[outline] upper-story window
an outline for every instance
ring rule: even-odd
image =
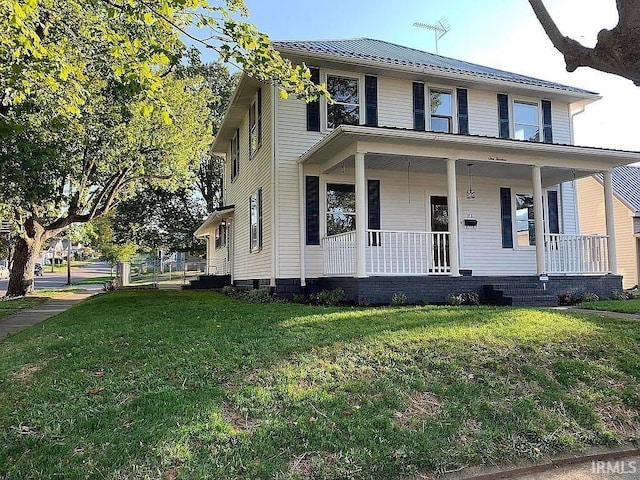
[[[334,75],[327,75],[327,89],[335,103],[327,104],[327,128],[334,128],[342,124],[353,125],[358,125],[360,122],[360,109],[359,78]]]
[[[240,139],[239,130],[237,130],[231,142],[230,152],[231,162],[231,182],[237,177],[239,173],[240,155]]]
[[[260,88],[249,110],[249,157],[251,158],[256,151],[260,148],[262,141],[262,92]]]
[[[430,129],[435,132],[451,133],[453,131],[452,126],[453,111],[452,102],[452,93],[449,91],[431,89],[430,92]]]
[[[514,101],[514,109],[513,113],[514,127],[514,138],[519,140],[536,141],[536,142],[540,141],[540,131],[538,105],[534,103],[519,101]]]

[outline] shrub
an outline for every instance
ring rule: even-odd
[[[303,294],[293,294],[291,300],[292,303],[304,304],[305,302],[305,298]]]
[[[464,292],[456,295],[450,294],[446,299],[448,304],[453,306],[466,305],[480,305],[480,295],[476,292]]]
[[[221,294],[234,298],[238,297],[240,292],[234,287],[230,285],[226,285],[228,286],[224,286],[221,290]]]
[[[358,305],[362,307],[366,307],[370,306],[370,300],[366,297],[361,297],[358,301]]]
[[[346,295],[343,289],[339,288],[329,290],[323,290],[316,294],[311,295],[309,298],[309,303],[316,305],[331,306],[336,306],[345,303],[346,299]]]
[[[396,292],[392,295],[390,303],[391,306],[400,306],[405,305],[407,300],[407,296],[404,293],[400,292]]]
[[[577,297],[574,293],[570,292],[562,292],[557,295],[557,302],[559,306],[570,306],[575,305],[578,301],[579,297]]]
[[[104,283],[103,287],[103,291],[107,292],[111,291],[115,291],[120,287],[119,283],[117,279],[113,279]]]
[[[600,299],[598,295],[594,293],[590,292],[586,292],[580,297],[580,301],[583,302],[590,302],[599,301]]]
[[[273,302],[273,299],[267,290],[261,289],[255,289],[249,291],[246,296],[247,302],[252,303],[264,304]]]
[[[626,300],[632,298],[629,294],[630,294],[630,292],[624,291],[612,291],[611,298],[613,300]]]

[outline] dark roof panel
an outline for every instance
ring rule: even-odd
[[[591,96],[598,94],[590,91],[484,66],[450,58],[379,40],[364,38],[355,39],[302,41],[274,41],[273,44],[276,49],[296,50],[302,53],[330,55],[358,60],[364,60],[378,62],[383,64],[421,68],[426,68],[454,74],[469,75],[492,80],[498,80],[517,83],[528,86],[548,88],[565,92]]]

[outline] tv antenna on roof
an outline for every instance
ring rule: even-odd
[[[436,54],[439,54],[438,47],[438,41],[447,33],[451,30],[451,26],[447,22],[446,18],[442,17],[439,21],[434,24],[428,24],[420,22],[414,22],[413,26],[425,29],[434,31],[435,38],[435,42]]]

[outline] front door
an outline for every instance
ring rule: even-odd
[[[431,232],[449,232],[448,211],[447,196],[430,196],[430,203]],[[433,270],[440,270],[444,267],[449,265],[449,247],[448,242],[449,236],[434,235],[434,239],[433,252],[434,252],[433,265]]]

